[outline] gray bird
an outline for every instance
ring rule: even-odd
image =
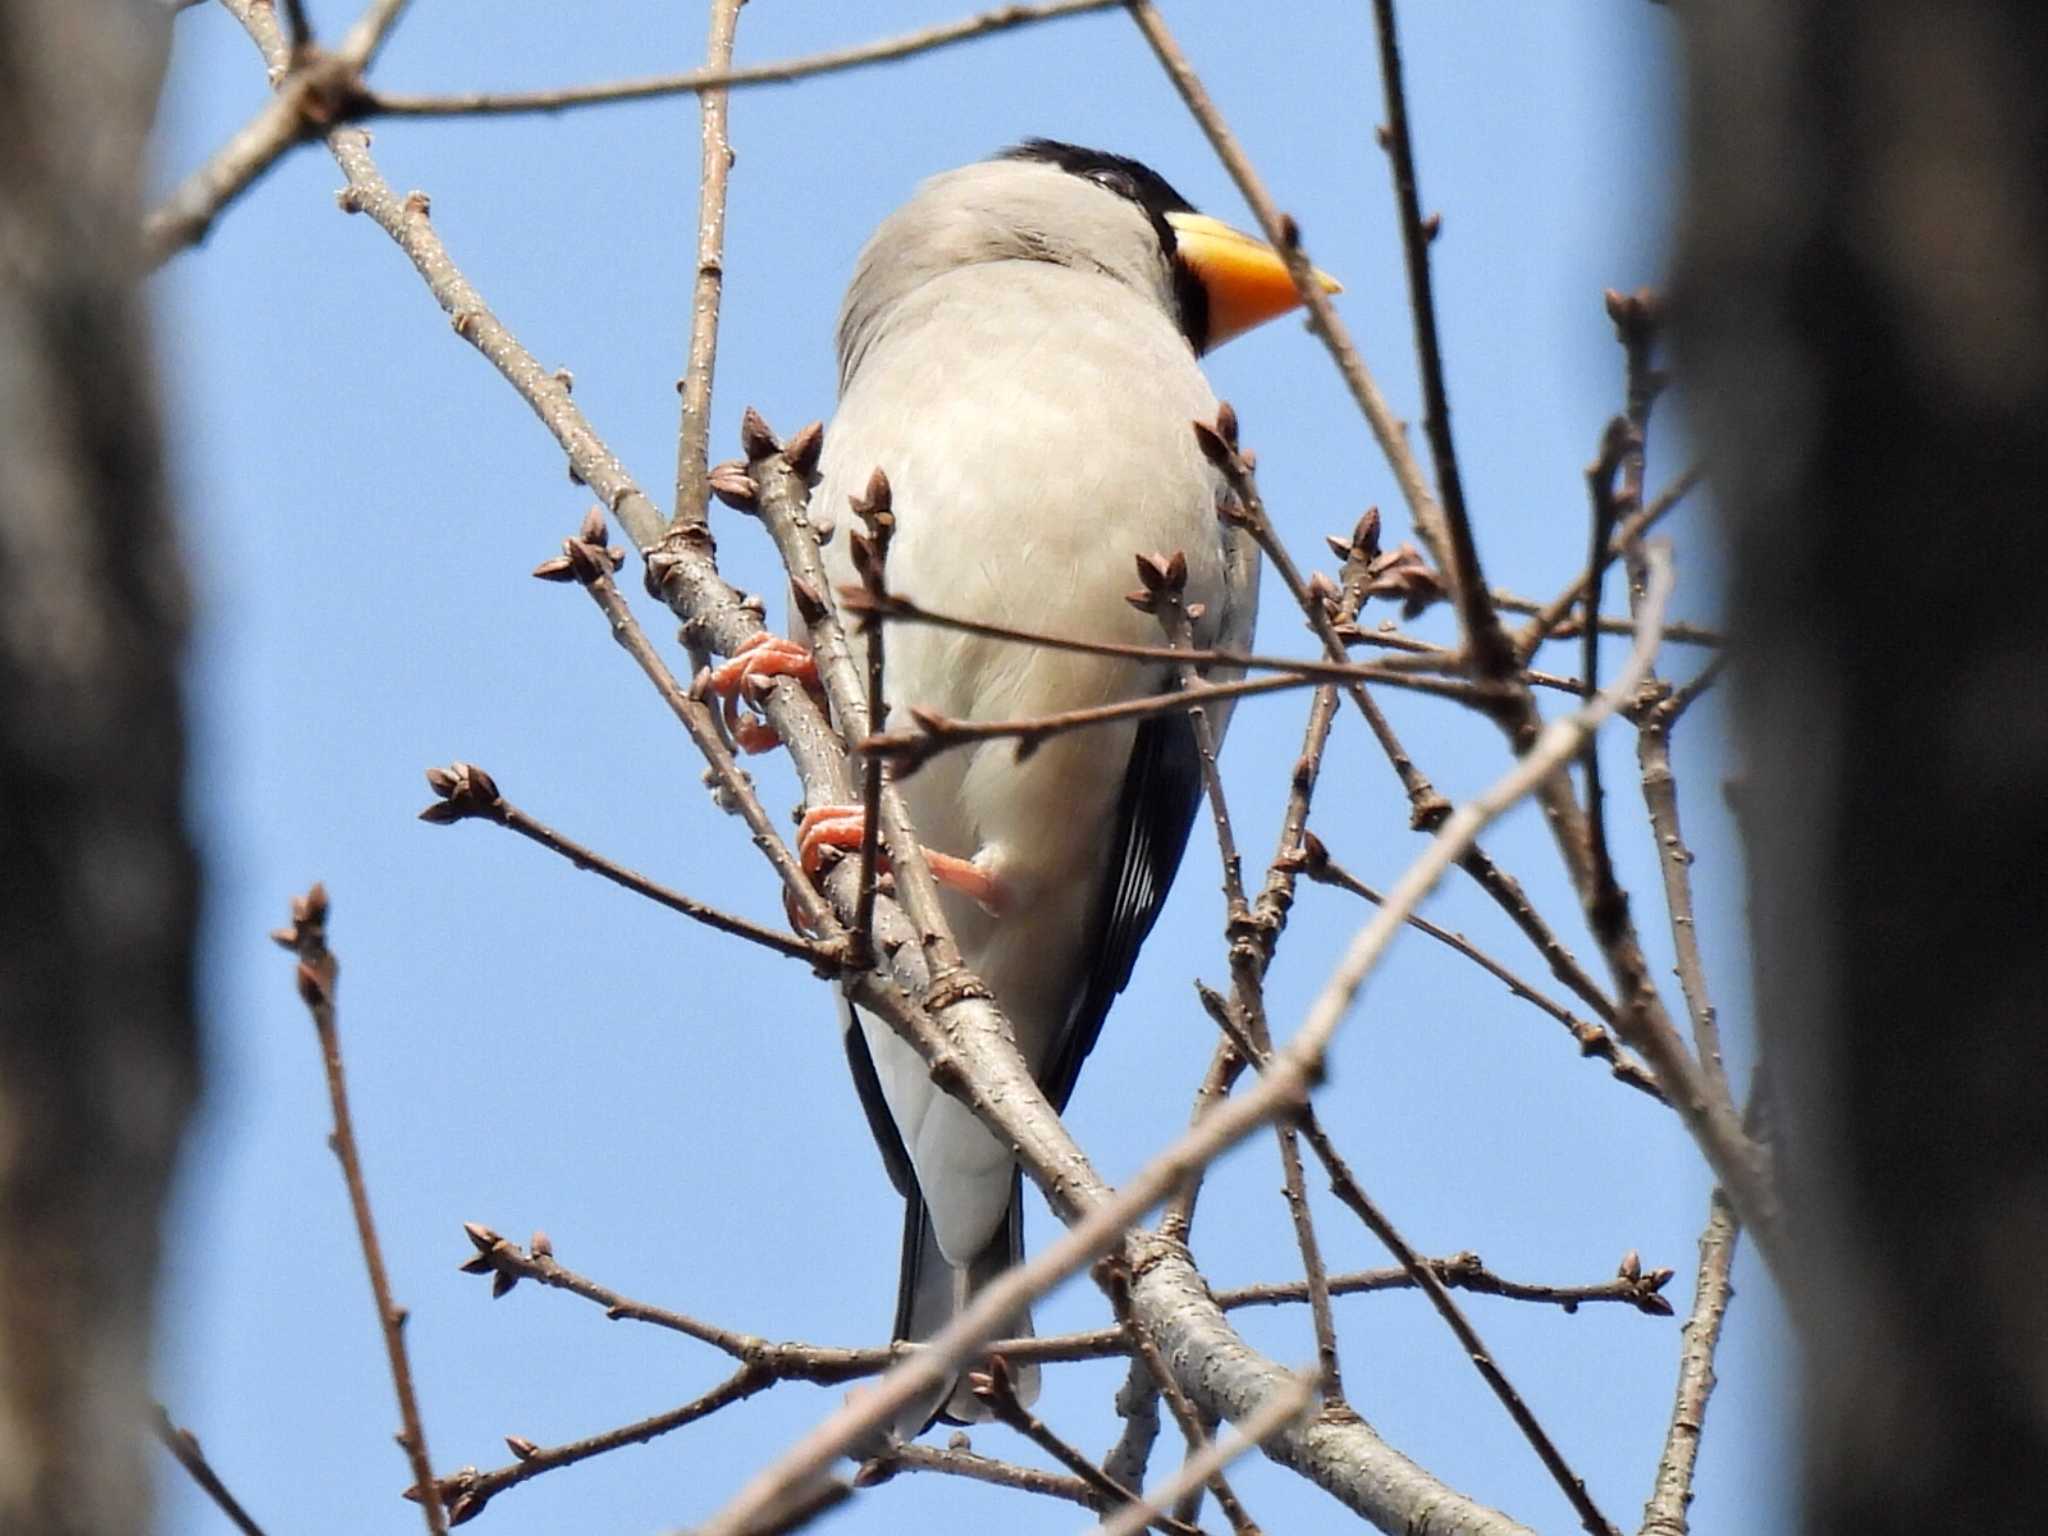
[[[888,475],[896,524],[887,564],[889,588],[944,613],[1092,640],[1159,643],[1158,623],[1126,603],[1137,552],[1184,553],[1196,645],[1243,648],[1253,630],[1259,558],[1248,537],[1216,517],[1225,482],[1200,451],[1191,424],[1215,420],[1219,406],[1197,362],[1205,350],[1295,306],[1299,296],[1271,248],[1195,211],[1161,176],[1135,161],[1063,143],[1034,139],[990,159],[933,177],[879,227],[862,252],[840,314],[838,410],[826,432],[815,504],[841,526],[823,553],[835,583],[854,582],[846,508],[878,467]],[[900,785],[967,963],[991,987],[1048,1099],[1061,1110],[1170,888],[1201,798],[1200,763],[1188,718],[1172,713],[1052,737],[1021,762],[1008,740],[940,753]],[[924,1061],[885,1024],[848,1008],[844,1043],[888,1175],[906,1201],[895,1337],[931,1338],[1022,1250],[1020,1180],[1010,1150],[933,1082]],[[907,726],[909,705],[965,720],[1011,720],[1156,693],[1175,686],[1167,665],[1059,652],[922,625],[893,625],[886,644],[889,727]],[[814,809],[801,831],[805,860],[860,842],[859,807]],[[775,641],[729,661],[713,681],[728,697],[749,673],[801,669],[802,651]],[[936,1411],[954,1423],[988,1418],[987,1409],[958,1382],[902,1431],[920,1431]],[[1036,1393],[1035,1366],[1012,1372],[1020,1397]],[[1029,1333],[1026,1313],[1007,1332]]]

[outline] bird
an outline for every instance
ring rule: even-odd
[[[1301,302],[1283,259],[1271,246],[1200,213],[1160,175],[1136,159],[1037,137],[930,179],[881,223],[860,253],[838,318],[838,407],[826,429],[814,502],[836,526],[822,553],[834,584],[856,582],[847,505],[882,471],[895,520],[886,561],[888,588],[942,613],[1093,641],[1160,643],[1160,623],[1127,603],[1135,555],[1181,556],[1194,646],[1243,649],[1255,620],[1260,555],[1247,532],[1217,515],[1230,490],[1194,433],[1220,411],[1199,361],[1209,350]],[[1041,1088],[1061,1112],[1170,888],[1204,791],[1196,734],[1185,712],[1174,711],[1048,737],[1026,756],[1004,739],[938,753],[899,784],[966,964],[989,986]],[[912,1046],[841,998],[846,1056],[886,1172],[905,1203],[895,1338],[929,1340],[1022,1253],[1021,1184],[1012,1151],[939,1087]],[[909,726],[912,708],[977,722],[1031,717],[1170,691],[1178,679],[1166,662],[1065,652],[932,626],[895,624],[886,640],[887,726]],[[767,636],[714,671],[711,686],[732,701],[750,676],[811,671],[803,639]],[[862,840],[860,807],[813,808],[799,832],[805,866]],[[899,1433],[988,1419],[990,1411],[961,1377],[900,1424]],[[1027,1404],[1038,1388],[1035,1365],[1011,1369],[1012,1391]],[[1030,1334],[1029,1311],[1010,1319],[1009,1337]],[[1220,740],[1228,708],[1208,711]]]

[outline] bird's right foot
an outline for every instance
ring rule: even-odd
[[[867,829],[864,807],[857,805],[825,805],[808,810],[798,828],[798,852],[804,871],[815,879],[827,849],[859,849]],[[980,862],[927,848],[922,851],[936,882],[967,895],[991,915],[1000,915],[1004,908],[1004,890],[997,876]]]

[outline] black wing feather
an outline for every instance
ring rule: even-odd
[[[1203,793],[1200,755],[1189,716],[1179,711],[1147,718],[1139,726],[1119,800],[1113,853],[1096,924],[1102,937],[1082,991],[1042,1084],[1055,1108],[1064,1111],[1083,1063],[1096,1042],[1110,1006],[1127,984],[1139,950],[1152,928],[1174,879]]]
[[[1094,925],[1101,935],[1090,970],[1041,1084],[1056,1109],[1064,1111],[1083,1063],[1099,1037],[1109,1008],[1127,984],[1140,948],[1151,931],[1177,872],[1203,793],[1199,748],[1188,716],[1179,712],[1147,718],[1138,727],[1118,804],[1112,855]],[[919,1203],[917,1181],[898,1129],[884,1099],[866,1042],[850,1007],[843,1002],[845,1047],[858,1094],[891,1183],[915,1208]]]
[[[916,1178],[899,1130],[889,1110],[862,1030],[850,1003],[842,995],[840,1002],[843,1020],[843,1042],[859,1098],[892,1185],[916,1207],[921,1204]]]

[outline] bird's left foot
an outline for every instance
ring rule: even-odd
[[[863,842],[867,820],[862,806],[826,805],[807,811],[798,828],[798,850],[803,869],[815,878],[827,849],[858,849]],[[1005,891],[995,874],[978,862],[927,848],[923,849],[927,864],[936,882],[967,895],[991,915],[1001,915],[1005,907]]]
[[[764,720],[741,712],[740,705],[750,679],[778,676],[796,677],[811,687],[819,682],[814,654],[800,643],[764,630],[746,639],[729,659],[708,671],[705,684],[707,692],[723,700],[723,715],[736,744],[749,755],[765,752],[780,744],[780,734]]]

